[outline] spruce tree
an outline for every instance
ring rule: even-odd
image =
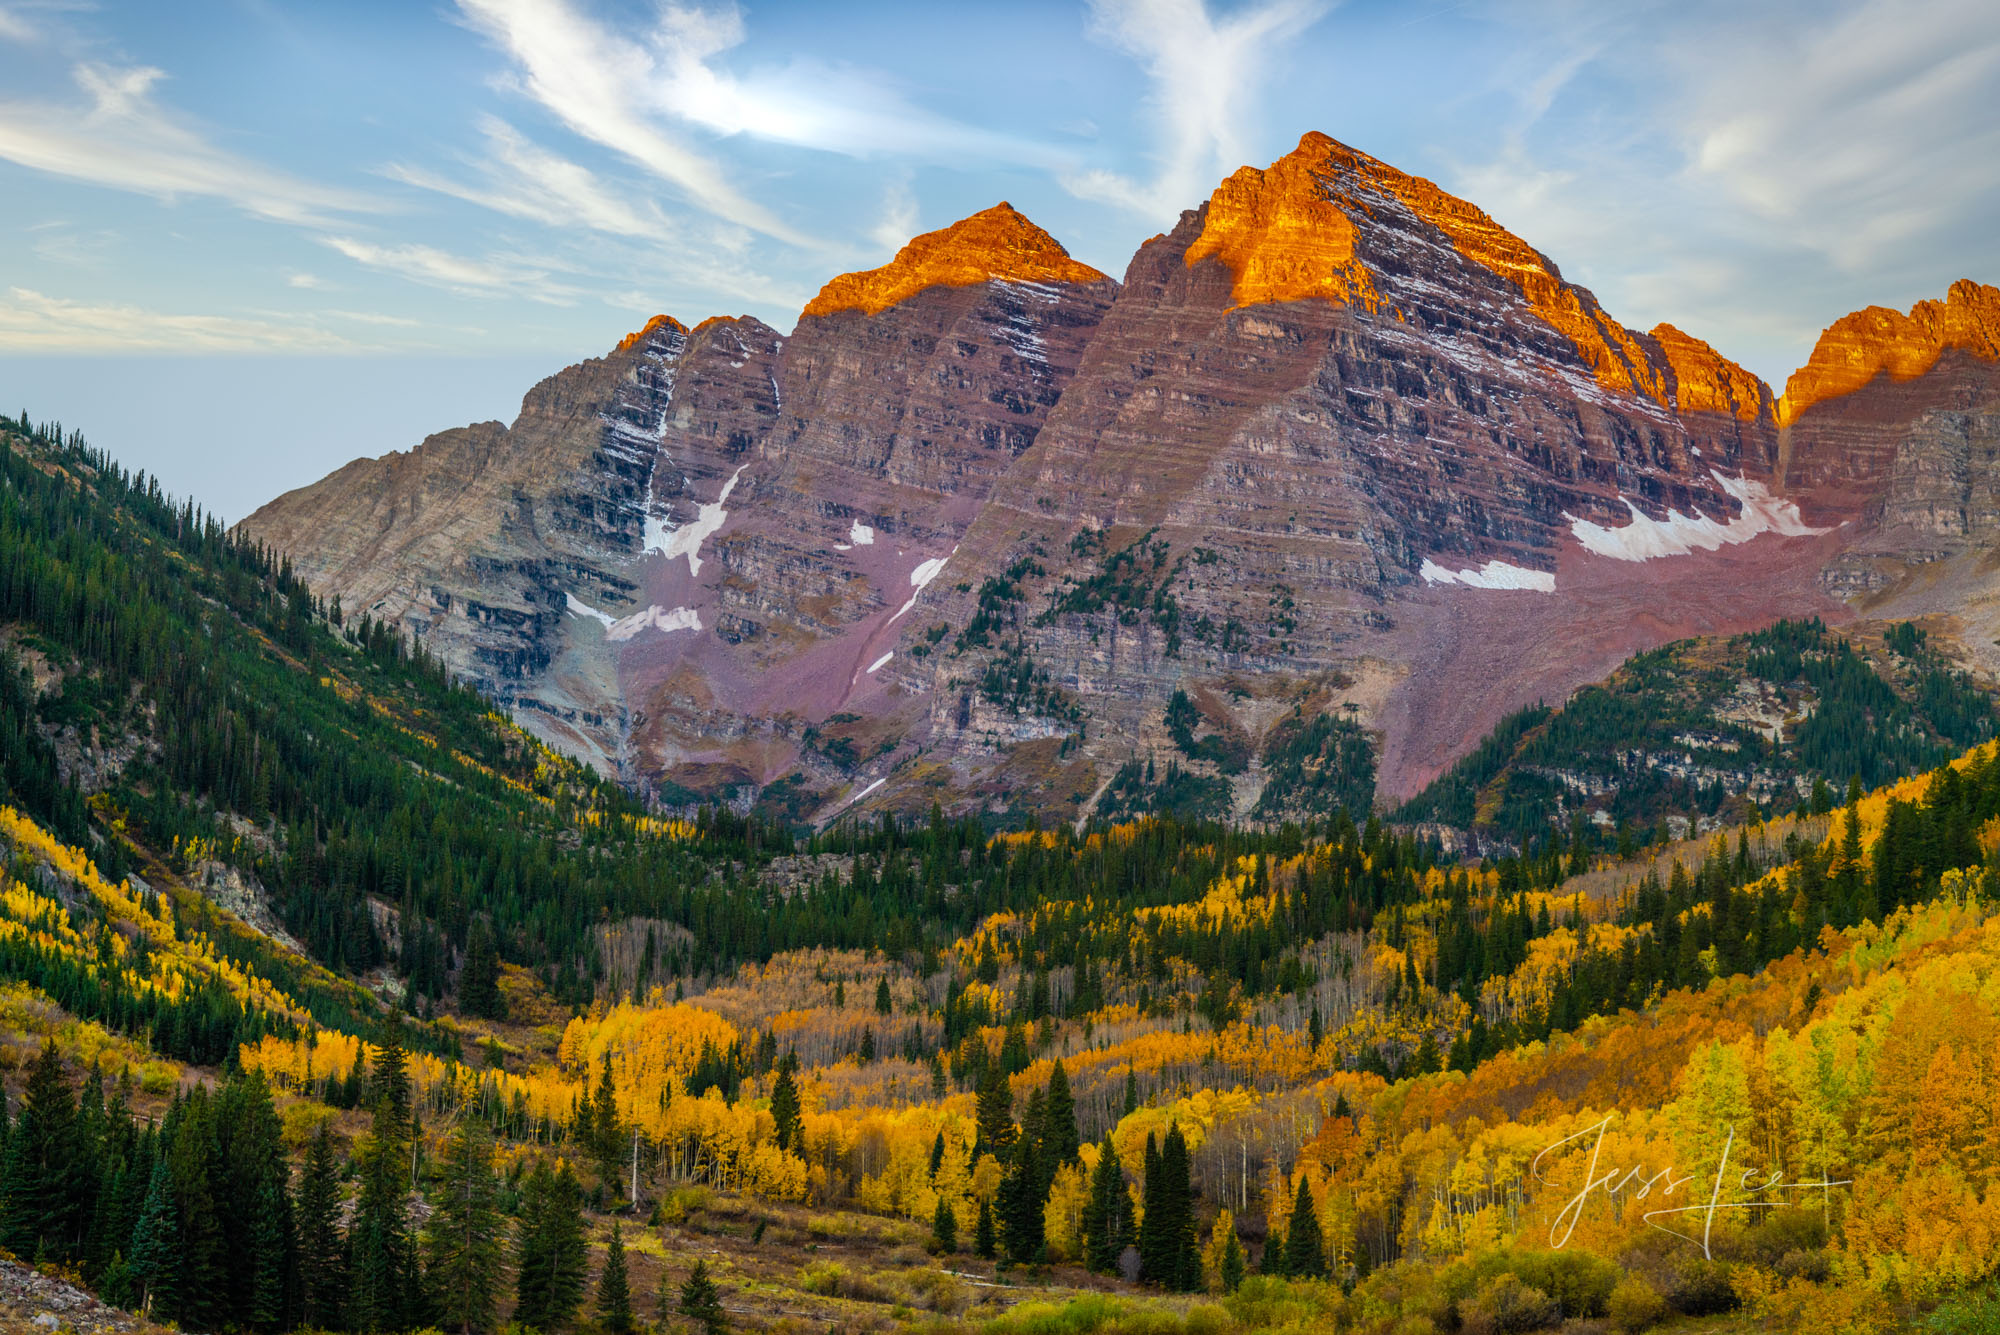
[[[353,1327],[364,1334],[403,1329],[416,1296],[407,1287],[415,1262],[415,1250],[409,1235],[406,1192],[411,1128],[410,1083],[395,1021],[389,1023],[371,1079],[374,1114],[371,1130],[357,1154],[361,1187],[349,1235],[351,1279],[348,1314]]]
[[[172,1312],[178,1309],[179,1246],[178,1207],[173,1195],[171,1171],[163,1156],[154,1163],[144,1203],[132,1237],[132,1252],[129,1267],[139,1290],[140,1312]]]
[[[233,1240],[226,1235],[215,1198],[217,1143],[214,1126],[214,1106],[206,1086],[197,1085],[168,1115],[163,1133],[169,1147],[166,1154],[179,1211],[178,1264],[176,1302],[163,1316],[194,1329],[213,1329],[230,1321],[229,1295]]]
[[[697,1260],[681,1289],[679,1306],[682,1314],[701,1328],[705,1335],[726,1335],[728,1327],[717,1288],[709,1275],[705,1260]]]
[[[939,1254],[947,1255],[957,1252],[957,1218],[949,1200],[941,1194],[934,1212],[932,1240],[934,1248]]]
[[[1120,1228],[1122,1199],[1124,1221],[1129,1224],[1130,1202],[1122,1169],[1108,1133],[1100,1145],[1090,1184],[1090,1190],[1082,1217],[1083,1253],[1086,1266],[1097,1273],[1108,1274],[1115,1272],[1119,1256],[1129,1241]]]
[[[1191,1180],[1191,1164],[1184,1135],[1175,1124],[1170,1127],[1161,1149],[1160,1169],[1163,1180],[1162,1203],[1165,1214],[1161,1224],[1162,1272],[1159,1282],[1175,1291],[1189,1291],[1199,1287],[1201,1280],[1199,1253],[1196,1241]]]
[[[428,1276],[441,1324],[466,1332],[491,1327],[500,1288],[503,1248],[491,1136],[482,1118],[470,1116],[464,1120],[448,1146],[443,1167],[443,1181],[435,1198],[426,1240]]]
[[[1057,1060],[1053,1065],[1047,1087],[1043,1111],[1045,1130],[1041,1133],[1048,1172],[1077,1158],[1080,1138],[1076,1117],[1074,1100],[1063,1064]]]
[[[599,1279],[597,1294],[597,1308],[600,1324],[614,1335],[625,1335],[634,1327],[624,1249],[620,1225],[614,1220],[607,1246],[606,1260]]]
[[[572,1319],[582,1299],[587,1255],[581,1212],[581,1190],[567,1164],[553,1172],[540,1162],[529,1179],[521,1217],[517,1258],[517,1320],[543,1331],[559,1330]]]
[[[78,1175],[77,1108],[53,1038],[48,1039],[30,1073],[18,1121],[9,1134],[4,1172],[0,1172],[0,1204],[4,1204],[4,1237],[7,1248],[24,1259],[74,1260],[82,1242],[78,1209],[83,1187]]]
[[[798,1065],[796,1052],[789,1052],[779,1061],[771,1095],[770,1108],[776,1127],[777,1144],[783,1148],[793,1148],[797,1143],[801,1122],[801,1105],[795,1075]]]
[[[1044,1208],[1046,1199],[1037,1144],[1033,1138],[1023,1135],[1015,1143],[1012,1162],[998,1190],[1001,1237],[1009,1257],[1017,1263],[1026,1263],[1036,1258],[1044,1243]]]
[[[615,1191],[619,1178],[619,1167],[624,1145],[624,1129],[617,1113],[616,1094],[609,1050],[602,1057],[597,1097],[594,1104],[595,1118],[590,1142],[598,1163],[601,1180]]]
[[[484,918],[475,920],[469,931],[465,963],[461,971],[459,983],[460,1005],[467,1014],[483,1018],[498,1019],[504,1016],[504,1004],[498,987],[499,965],[497,946],[491,929]]]
[[[1149,1132],[1144,1153],[1144,1176],[1141,1184],[1142,1210],[1137,1240],[1141,1280],[1162,1285],[1172,1270],[1165,1237],[1171,1222],[1168,1194],[1156,1137]]]
[[[976,1221],[974,1246],[975,1254],[983,1259],[993,1259],[996,1253],[997,1245],[995,1222],[990,1200],[981,1199]]]
[[[1232,1229],[1226,1240],[1220,1273],[1221,1285],[1224,1294],[1233,1294],[1240,1286],[1245,1274],[1244,1256],[1239,1239]]]
[[[1292,1212],[1288,1221],[1284,1251],[1285,1274],[1302,1278],[1322,1278],[1326,1272],[1321,1229],[1306,1178],[1302,1173],[1298,1186]]]
[[[975,1112],[980,1152],[993,1154],[1004,1159],[1015,1138],[1011,1092],[1005,1072],[998,1063],[989,1063],[982,1073],[976,1099]]]
[[[327,1124],[323,1122],[308,1149],[300,1177],[297,1201],[299,1287],[303,1324],[313,1329],[334,1330],[341,1326],[343,1303],[347,1285],[345,1246],[338,1220],[343,1195]]]

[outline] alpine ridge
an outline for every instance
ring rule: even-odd
[[[1268,168],[1243,168],[1134,255],[1120,282],[1091,269],[1006,203],[914,239],[882,268],[829,280],[788,336],[745,316],[684,325],[666,317],[530,391],[517,422],[461,428],[276,499],[243,523],[324,595],[400,625],[547,740],[669,800],[781,801],[793,816],[824,819],[861,805],[1029,810],[1073,819],[1137,785],[1148,761],[1181,766],[1215,815],[1292,809],[1284,785],[1333,763],[1339,739],[1300,761],[1300,720],[1338,716],[1368,739],[1365,781],[1386,800],[1412,796],[1509,712],[1598,680],[1630,654],[1689,636],[1750,631],[1780,616],[1948,615],[1972,664],[1992,658],[2000,614],[1975,549],[2000,523],[1994,473],[2000,291],[1968,281],[1906,315],[1873,309],[1837,321],[1780,399],[1757,377],[1674,325],[1628,330],[1548,258],[1472,204],[1317,132]]]

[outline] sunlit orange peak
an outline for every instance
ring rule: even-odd
[[[1190,269],[1207,258],[1219,258],[1233,273],[1232,300],[1236,306],[1317,299],[1375,309],[1378,297],[1369,271],[1356,254],[1356,229],[1351,219],[1329,196],[1320,174],[1325,147],[1339,147],[1324,135],[1308,134],[1297,150],[1262,170],[1245,166],[1221,183],[1208,202],[1203,231],[1183,257]]]
[[[1659,343],[1673,371],[1676,383],[1676,408],[1683,413],[1704,412],[1731,415],[1746,421],[1757,421],[1770,399],[1770,390],[1759,378],[1720,354],[1714,347],[1664,322],[1651,330],[1651,336]]]
[[[1960,348],[1986,360],[2000,361],[2000,289],[1963,279],[1950,287],[1946,301],[1919,300],[1907,315],[1889,308],[1872,306],[1840,318],[1821,335],[1806,365],[1792,374],[1777,408],[1781,425],[1789,425],[1815,404],[1853,392],[1885,373],[1898,382],[1926,374],[1947,349]]]
[[[644,342],[662,328],[669,328],[684,335],[687,331],[686,327],[670,315],[661,314],[653,317],[639,330],[625,336],[616,347],[615,352],[624,352]]]
[[[1546,258],[1472,204],[1318,132],[1306,133],[1296,150],[1264,170],[1244,169],[1226,180],[1211,199],[1203,234],[1187,254],[1190,264],[1214,254],[1224,259],[1237,277],[1232,297],[1239,304],[1316,297],[1373,309],[1377,298],[1368,270],[1356,251],[1356,225],[1337,200],[1348,200],[1366,214],[1370,199],[1388,195],[1446,236],[1461,256],[1486,268],[1520,288],[1537,314],[1569,339],[1604,388],[1665,401],[1665,386],[1636,337],[1603,312],[1589,294],[1568,284]]]
[[[919,235],[906,244],[888,265],[872,270],[842,275],[830,280],[804,309],[804,316],[823,316],[854,308],[872,316],[924,290],[936,286],[967,287],[993,280],[1035,282],[1090,283],[1103,281],[1106,275],[1070,257],[1064,246],[1004,201],[941,230]]]

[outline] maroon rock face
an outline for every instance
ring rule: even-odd
[[[1997,529],[1993,363],[1960,338],[1917,374],[1822,396],[1786,420],[1767,386],[1680,330],[1626,331],[1544,258],[1469,204],[1317,134],[1268,170],[1240,172],[1133,258],[1122,286],[1086,268],[1005,205],[915,241],[888,267],[831,282],[788,338],[750,318],[651,324],[612,353],[538,385],[512,429],[484,423],[348,469],[259,510],[245,527],[289,552],[320,591],[405,624],[544,735],[638,783],[742,793],[796,772],[823,817],[851,802],[1019,804],[1075,815],[1124,760],[1168,751],[1160,711],[1175,689],[1188,691],[1247,811],[1265,736],[1293,713],[1351,706],[1379,735],[1381,791],[1412,793],[1510,710],[1598,678],[1629,654],[1686,634],[1747,629],[1786,614],[1846,615],[1841,595],[1892,588],[1910,562]]]

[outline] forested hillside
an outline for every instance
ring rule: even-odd
[[[1396,813],[1399,820],[1434,823],[1519,844],[1577,835],[1601,845],[1644,843],[1764,813],[1827,812],[1851,778],[1873,788],[1930,768],[1995,735],[1993,696],[1931,645],[1925,630],[1903,621],[1861,638],[1835,633],[1816,620],[1778,622],[1766,630],[1723,639],[1688,640],[1635,656],[1606,682],[1579,690],[1559,707],[1537,706],[1508,717],[1480,745]]]
[[[1851,782],[1796,811],[1621,861],[1584,839],[1534,839],[1529,854],[1453,861],[1409,831],[1347,816],[1248,830],[1190,818],[992,832],[969,820],[848,824],[816,836],[716,813],[672,824],[532,743],[379,628],[316,605],[279,565],[57,431],[11,426],[0,465],[7,792],[0,796],[0,1063],[10,1095],[0,1173],[0,1245],[184,1329],[628,1328],[654,1320],[702,1327],[1049,1330],[1535,1330],[1582,1318],[1638,1329],[1670,1317],[1816,1330],[1989,1319],[2000,1219],[1995,906],[2000,903],[2000,761],[1987,741],[1899,783]],[[1984,728],[1965,686],[1899,630],[1897,676],[1849,738],[1825,701],[1864,669],[1823,627],[1782,625],[1739,646],[1767,682],[1811,685],[1828,769],[1888,748],[1887,773],[1931,762],[1939,727]],[[1725,1186],[1705,1245],[1649,1228],[1647,1200],[1600,1191],[1569,1221],[1591,1135],[1606,1117],[1605,1161]],[[1300,754],[1349,743],[1345,727],[1296,729]],[[1514,758],[1555,720],[1536,718],[1498,745]]]

